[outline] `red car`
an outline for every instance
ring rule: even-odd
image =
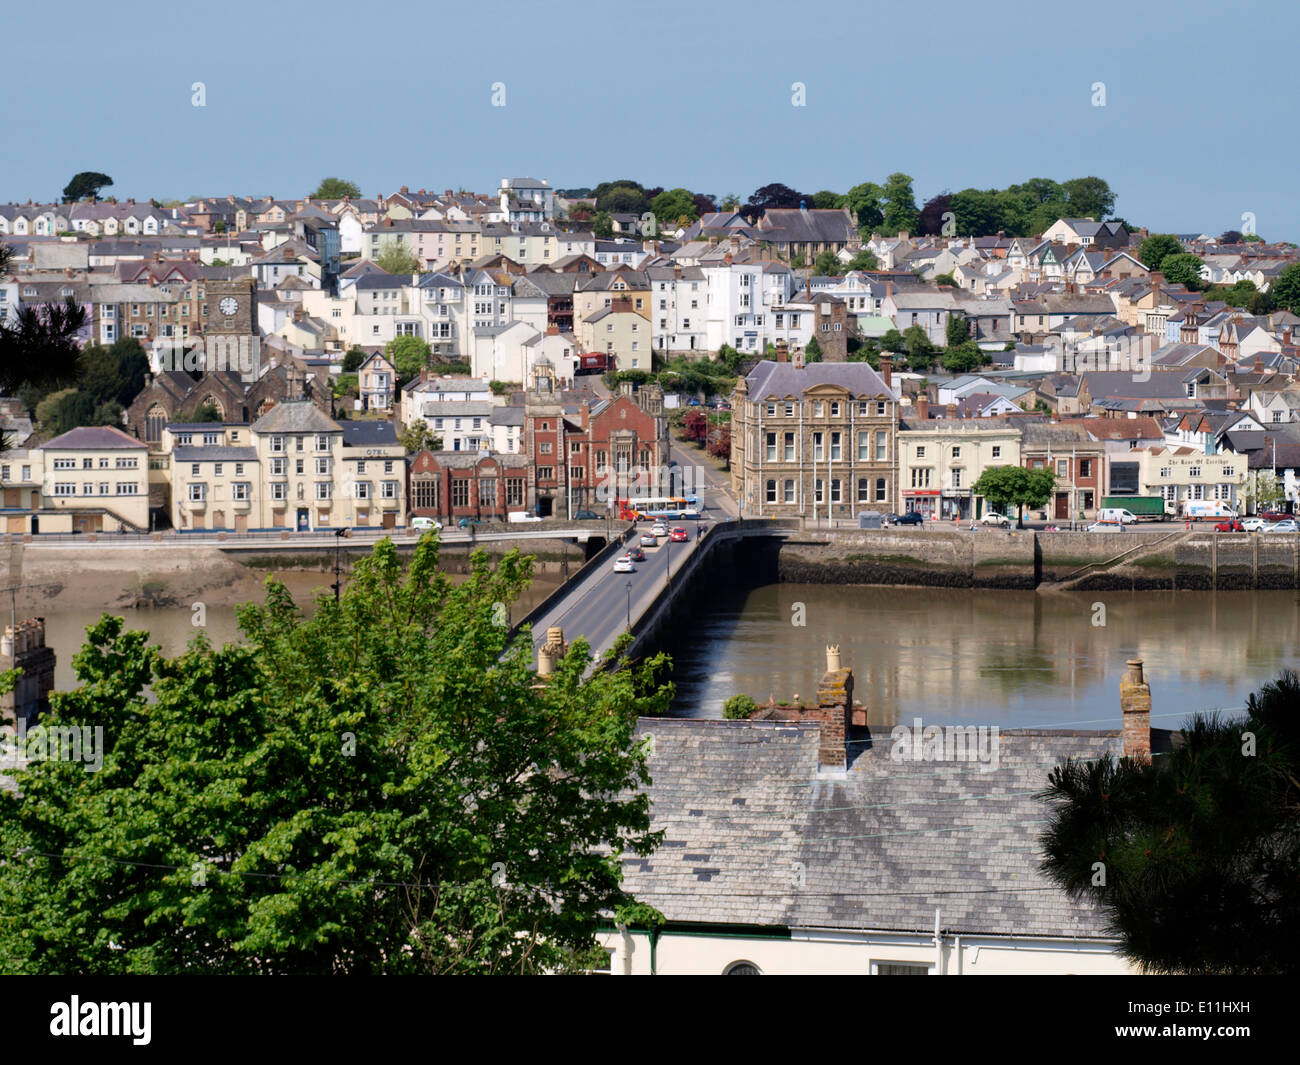
[[[673,542],[687,542],[689,538],[687,530],[682,527],[673,527],[670,532],[670,540]]]
[[[644,562],[646,558],[644,551],[638,546],[633,546],[625,554],[635,562]]]
[[[1221,522],[1214,526],[1214,530],[1218,532],[1240,532],[1244,531],[1242,524],[1238,519],[1232,519],[1227,521]]]
[[[1285,520],[1293,520],[1296,516],[1285,512],[1271,511],[1259,512],[1256,516],[1268,522],[1275,522]]]

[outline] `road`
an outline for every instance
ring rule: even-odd
[[[347,537],[339,538],[332,533],[310,532],[292,532],[284,539],[279,532],[245,534],[229,533],[223,541],[213,533],[163,534],[161,541],[154,541],[149,534],[98,534],[94,542],[86,535],[58,534],[39,534],[23,544],[25,550],[45,547],[92,546],[96,551],[151,546],[214,546],[229,550],[300,550],[306,548],[358,547],[372,545],[385,536],[400,544],[414,542],[421,533],[411,529],[353,529]],[[472,535],[464,530],[444,528],[439,538],[442,544],[469,544],[477,542],[562,538],[583,542],[592,537],[605,538],[604,524],[554,526],[548,523],[528,523],[519,530],[482,532]]]

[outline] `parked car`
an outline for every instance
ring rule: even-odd
[[[675,527],[671,530],[670,537],[671,542],[687,542],[689,539],[688,531],[683,527]]]
[[[601,520],[600,515],[593,511],[589,510],[580,510],[574,515],[574,520]]]
[[[1087,527],[1086,531],[1090,533],[1112,533],[1125,531],[1125,524],[1117,521],[1098,521]]]
[[[1011,525],[1012,521],[1008,516],[994,512],[990,512],[981,519],[982,523],[986,525],[995,525],[1001,527],[1007,527]]]
[[[1249,532],[1260,532],[1270,523],[1260,516],[1248,517],[1250,518],[1241,519],[1240,524],[1243,530]]]
[[[658,537],[652,533],[642,533],[639,538],[639,542],[642,547],[655,547],[658,543]]]
[[[1282,511],[1266,511],[1258,513],[1256,516],[1266,522],[1274,522],[1290,520],[1294,520],[1296,516]]]
[[[424,516],[417,516],[412,518],[410,527],[416,531],[440,530],[443,528],[442,523],[434,519]]]
[[[1242,521],[1232,519],[1227,521],[1221,522],[1214,526],[1215,532],[1238,532],[1245,531]]]
[[[470,527],[481,523],[479,519],[461,518],[458,522],[458,527],[462,529],[466,529]]]
[[[900,525],[921,525],[923,521],[922,515],[918,512],[909,512],[904,514],[891,514],[889,519],[891,524]]]
[[[625,555],[616,559],[613,568],[615,573],[631,573],[635,572],[635,567],[631,558]]]
[[[1262,531],[1266,533],[1293,533],[1300,531],[1300,527],[1295,520],[1288,518],[1288,519],[1275,522],[1266,526]]]
[[[645,562],[646,556],[640,546],[633,546],[624,554],[635,562]]]

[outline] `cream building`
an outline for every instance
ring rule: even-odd
[[[1197,449],[1185,446],[1173,447],[1154,446],[1126,452],[1125,457],[1138,459],[1139,495],[1160,496],[1166,501],[1168,511],[1178,515],[1180,504],[1193,501],[1222,501],[1239,513],[1244,513],[1241,503],[1247,480],[1248,455],[1226,452],[1207,455]]]
[[[981,518],[987,510],[982,496],[973,495],[972,487],[987,468],[1021,464],[1021,433],[1018,427],[1002,423],[988,424],[992,419],[950,419],[934,420],[905,415],[899,432],[900,492],[903,512],[918,511],[927,519]]]
[[[177,530],[210,529],[236,532],[351,527],[393,528],[405,519],[406,499],[404,451],[390,422],[370,421],[335,422],[308,400],[285,400],[248,427],[216,427],[201,440],[187,427],[163,440],[170,449],[172,523]]]
[[[42,482],[40,503],[42,513],[35,516],[30,532],[95,532],[145,531],[149,530],[148,445],[114,427],[80,427],[54,438],[39,449]]]

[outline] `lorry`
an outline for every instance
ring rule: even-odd
[[[578,363],[574,371],[575,376],[593,374],[602,374],[612,367],[609,355],[605,353],[581,353],[578,357]]]
[[[1183,504],[1183,515],[1186,519],[1195,520],[1219,520],[1237,517],[1236,509],[1226,502],[1219,500],[1203,500],[1195,501],[1189,500]]]
[[[1102,498],[1100,510],[1128,510],[1139,520],[1158,521],[1170,520],[1171,516],[1164,499],[1159,496],[1111,496]]]

